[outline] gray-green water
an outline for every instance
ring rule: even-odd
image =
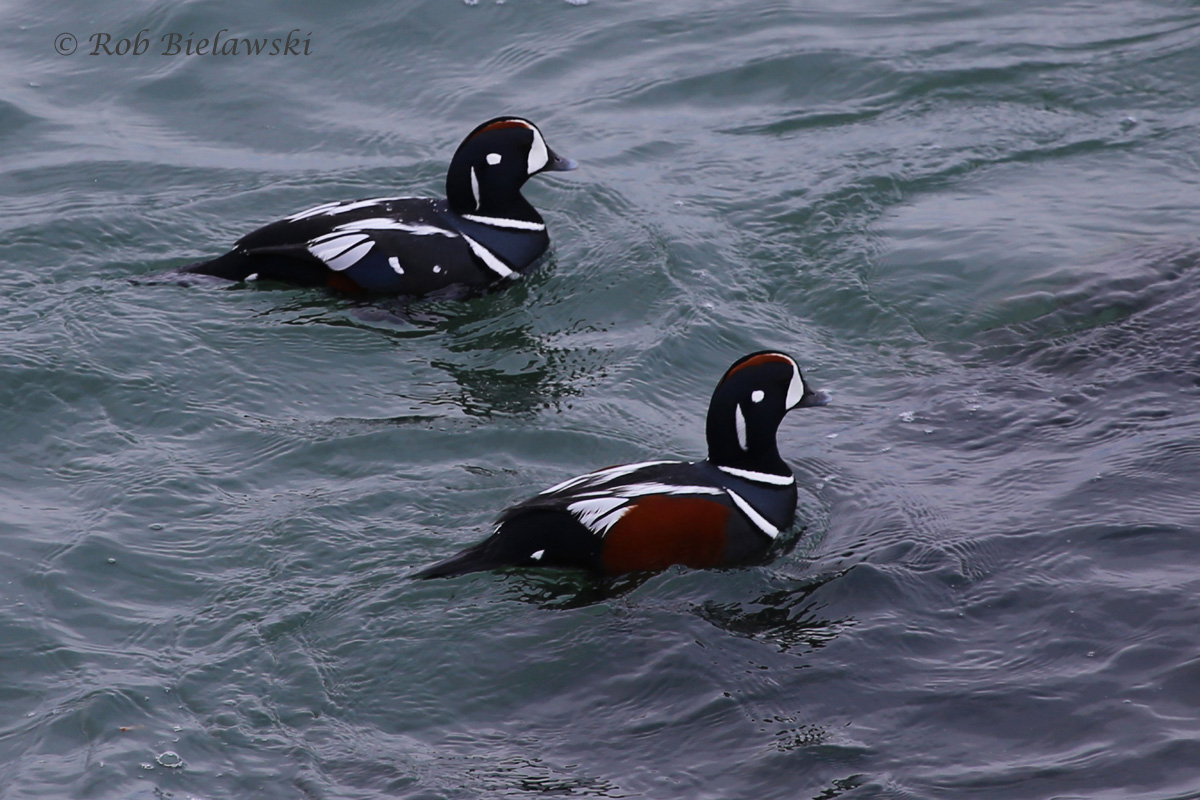
[[[1193,2],[865,1],[848,3],[535,2],[41,3],[13,0],[0,14],[0,798],[138,798],[621,797],[666,798],[1200,798],[1200,143],[1200,8]],[[491,574],[420,584],[407,575],[479,538],[498,509],[552,483],[606,463],[703,454],[703,415],[713,381],[736,356],[766,346],[792,351],[834,404],[786,420],[780,446],[801,479],[800,522],[787,547],[761,568],[670,572],[607,586],[564,574]],[[252,227],[326,200],[407,193],[437,195],[453,147],[476,122],[501,113],[528,114],[581,170],[533,181],[526,191],[551,224],[555,258],[508,291],[460,303],[418,303],[408,320],[321,291],[136,285],[128,281],[219,252]],[[164,34],[210,36],[223,28],[240,37],[307,35],[310,56],[160,56]],[[145,28],[153,44],[142,56],[87,56],[94,32],[132,37]],[[53,50],[64,31],[80,44],[72,56]]]

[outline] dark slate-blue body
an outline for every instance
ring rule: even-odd
[[[785,414],[793,408],[825,404],[827,397],[806,387],[795,360],[783,353],[768,351],[748,355],[732,365],[715,388],[706,422],[709,458],[695,463],[658,461],[612,467],[567,480],[501,513],[492,536],[448,559],[420,571],[417,577],[445,577],[501,567],[551,567],[583,569],[609,575],[660,569],[676,564],[699,568],[745,563],[765,555],[773,541],[794,522],[797,499],[795,477],[777,452],[776,431]]]
[[[526,120],[510,117],[491,120],[476,128],[458,148],[447,173],[447,199],[380,198],[323,204],[267,225],[241,238],[229,254],[185,267],[182,271],[234,280],[275,280],[304,285],[327,285],[342,291],[418,296],[484,288],[522,273],[536,264],[548,248],[549,239],[543,217],[523,198],[520,189],[529,176],[544,171],[574,169],[575,163],[550,151],[537,128]]]

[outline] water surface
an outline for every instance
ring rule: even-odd
[[[265,5],[25,3],[0,11],[0,442],[0,796],[7,798],[747,797],[764,798],[1200,798],[1200,412],[1200,147],[1200,9],[1188,2],[871,2],[837,3],[433,2]],[[703,415],[714,380],[739,355],[768,346],[793,352],[834,404],[787,419],[780,442],[801,483],[799,523],[766,565],[728,570],[674,571],[604,583],[534,571],[412,583],[409,573],[479,538],[500,507],[605,463],[703,455]],[[393,310],[314,290],[136,284],[131,281],[220,251],[250,228],[326,200],[403,193],[438,195],[452,149],[477,122],[505,112],[529,115],[580,171],[534,179],[526,193],[547,217],[556,248],[545,268],[500,294]],[[312,35],[309,57],[89,57],[86,36],[214,32],[243,36]],[[53,51],[63,31],[80,40],[73,56]]]

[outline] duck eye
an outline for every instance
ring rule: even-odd
[[[751,398],[752,402],[757,403],[761,402],[765,397],[765,393],[761,390],[756,390],[752,393]]]
[[[500,163],[503,157],[498,153],[493,153],[487,154],[486,158],[488,165],[495,165]]]

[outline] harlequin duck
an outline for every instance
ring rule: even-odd
[[[796,479],[777,451],[776,431],[785,414],[793,408],[825,405],[829,397],[806,386],[795,359],[780,352],[762,351],[741,358],[730,367],[714,389],[707,416],[708,459],[696,462],[657,461],[612,467],[568,480],[502,512],[492,536],[451,558],[420,571],[416,577],[444,577],[501,567],[567,567],[612,575],[636,571],[659,570],[675,564],[701,568],[743,563],[763,555],[775,538],[793,523],[797,501]]]
[[[304,285],[327,285],[342,291],[420,296],[449,289],[482,287],[517,275],[538,261],[550,244],[543,218],[521,194],[521,187],[534,173],[573,170],[578,164],[551,151],[536,125],[519,117],[500,117],[480,124],[462,141],[451,161],[446,178],[447,198],[440,200],[404,197],[335,202],[317,206],[260,228],[239,239],[231,253],[181,268],[183,272],[214,276],[235,281],[269,279]]]

